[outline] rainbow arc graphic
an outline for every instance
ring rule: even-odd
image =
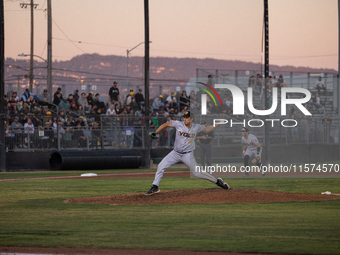
[[[222,107],[222,102],[220,97],[215,89],[209,85],[201,82],[197,82],[197,83],[205,86],[211,90],[217,97]],[[197,87],[201,90],[205,92],[211,97],[215,104],[216,107],[217,105],[217,103],[214,97],[210,91],[204,88]]]

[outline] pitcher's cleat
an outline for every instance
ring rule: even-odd
[[[217,178],[217,180],[216,184],[221,187],[225,189],[230,189],[230,187],[227,183],[222,180],[222,178]]]
[[[159,186],[153,185],[149,191],[144,194],[145,195],[152,195],[160,192],[160,189],[157,187]]]

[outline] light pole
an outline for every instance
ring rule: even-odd
[[[31,55],[32,58],[32,56],[42,59],[47,65],[47,69],[51,68],[50,67],[48,64],[48,61],[45,59],[37,55]],[[30,55],[27,54],[21,53],[23,54],[18,54],[19,57],[26,57]],[[31,76],[33,80],[33,68],[30,68],[30,78]],[[47,75],[47,86],[49,86],[48,81],[49,83],[49,75]],[[30,84],[30,92],[33,93],[33,88],[31,86],[31,82]],[[49,69],[47,72],[49,73]],[[52,99],[51,95],[50,96]],[[33,67],[33,64],[32,65]]]
[[[136,46],[129,50],[127,50],[127,93],[129,93],[129,53],[136,48],[142,44],[146,43],[144,42],[142,42],[136,45]],[[152,43],[152,41],[149,41],[149,43]]]
[[[38,5],[33,3],[33,0],[31,0],[29,4],[27,3],[20,3],[20,7],[23,8],[27,8],[27,6],[30,6],[31,8],[31,30],[30,49],[30,82],[29,86],[31,93],[33,89],[33,67],[34,45],[33,47],[34,39],[34,18],[33,13],[34,15],[33,8],[36,9]]]

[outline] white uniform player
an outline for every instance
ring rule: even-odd
[[[261,146],[257,139],[255,135],[251,134],[249,134],[249,130],[246,128],[242,128],[242,139],[243,149],[244,165],[246,172],[244,176],[246,177],[249,176],[249,159],[253,158],[255,159],[251,162],[255,163],[259,167],[260,171],[262,166],[261,159],[261,153],[262,151]]]
[[[212,182],[225,189],[229,189],[229,185],[220,178],[216,178],[213,176],[205,172],[201,172],[196,170],[197,164],[193,152],[195,148],[195,138],[198,133],[202,131],[208,133],[215,129],[218,125],[214,126],[205,127],[199,124],[192,123],[193,119],[194,119],[193,114],[188,111],[184,115],[184,121],[171,121],[163,124],[157,129],[155,133],[158,133],[168,127],[172,127],[176,128],[176,137],[174,145],[174,150],[172,151],[159,163],[153,184],[152,188],[144,195],[151,195],[159,192],[160,191],[158,187],[165,170],[180,161],[184,163],[196,177],[204,179]]]

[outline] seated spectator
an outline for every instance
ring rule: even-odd
[[[174,92],[171,92],[170,96],[168,96],[166,100],[169,104],[169,108],[175,108],[173,107],[177,106],[177,100]]]
[[[68,110],[70,106],[69,102],[68,102],[66,97],[63,97],[63,98],[60,102],[58,106],[59,108],[59,110],[64,109],[64,110]]]
[[[86,99],[87,99],[89,110],[90,111],[92,111],[92,109],[94,105],[94,101],[92,93],[89,93]]]
[[[181,112],[182,110],[185,106],[188,107],[190,106],[190,98],[188,97],[187,96],[185,89],[184,92],[183,90],[179,100],[180,110]]]
[[[133,91],[130,90],[130,92],[126,99],[126,106],[130,104],[132,100],[133,97],[134,99],[134,95]]]
[[[317,109],[321,108],[324,111],[325,110],[322,102],[321,103],[321,99],[318,93],[317,92],[314,98],[312,98],[312,102],[313,110],[314,111]]]
[[[117,104],[115,106],[115,112],[116,114],[120,114],[121,112],[120,106],[121,105]]]
[[[44,89],[43,93],[38,96],[38,98],[41,104],[44,105],[49,105],[47,104],[51,102],[50,98],[50,94],[49,96],[47,89]]]
[[[109,116],[107,115],[112,115],[116,114],[115,109],[114,111],[114,106],[115,105],[111,104],[109,109],[106,111],[106,115]]]
[[[63,147],[68,148],[72,147],[72,142],[73,130],[73,126],[70,119],[68,119],[66,125],[64,125],[65,134],[63,134],[62,141],[63,141],[62,146]]]
[[[79,93],[78,95],[79,91],[80,90],[76,89],[73,94],[73,98],[76,102],[76,104],[79,98]]]
[[[318,94],[320,94],[320,90],[324,90],[324,96],[326,93],[326,88],[323,81],[322,82],[322,77],[320,76],[317,81],[316,84],[316,89],[318,90]]]
[[[60,141],[62,140],[63,136],[64,134],[65,136],[65,129],[63,127],[63,123],[64,122],[60,121],[57,123],[57,127],[56,127],[53,129],[54,133],[55,147],[57,147],[58,138],[58,134],[59,136]]]
[[[83,92],[82,91],[81,96],[77,101],[78,107],[81,106],[82,106],[83,110],[86,111],[90,111],[88,102],[86,98],[86,94]]]
[[[77,112],[76,112],[78,115],[79,116],[85,115],[85,112],[82,105],[79,105],[78,108]]]
[[[62,101],[62,96],[61,98],[62,94],[57,92],[54,97],[53,104],[58,106],[61,101]]]
[[[135,99],[136,98],[132,98],[132,100],[130,104],[129,105],[131,109],[133,112],[134,113],[135,113],[140,110],[140,108],[138,104]]]
[[[135,99],[137,104],[139,105],[140,109],[141,109],[145,102],[145,101],[144,97],[142,93],[142,89],[140,89],[139,88],[138,93],[135,94]]]
[[[71,104],[74,99],[73,98],[73,94],[69,94],[69,95],[67,100],[70,105],[71,105]]]
[[[95,103],[95,105],[97,109],[101,109],[101,112],[104,113],[105,113],[106,109],[105,103],[103,101],[101,97],[98,97],[98,99]]]
[[[55,101],[58,94],[60,94],[60,98],[64,98],[63,97],[61,90],[61,88],[60,86],[54,94],[53,97],[53,101]],[[57,103],[56,105],[58,105]]]
[[[17,92],[13,92],[12,96],[11,97],[11,101],[15,102],[19,102],[20,100],[18,96],[17,97]]]
[[[154,100],[152,106],[154,110],[157,110],[164,105],[162,100],[163,96],[161,95],[159,95],[159,97],[155,99]]]
[[[29,99],[32,94],[30,93],[28,88],[26,88],[25,91],[22,96],[21,101],[25,102]]]

